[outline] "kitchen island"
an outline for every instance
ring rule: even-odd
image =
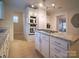
[[[67,34],[67,33],[59,33],[55,31],[51,31],[51,30],[44,30],[44,29],[41,29],[36,31],[36,34],[35,35],[36,35],[36,49],[45,57],[49,58],[50,57],[50,58],[69,58],[69,57],[78,57],[78,48],[75,48],[75,47],[78,47],[78,45],[76,44],[77,43],[79,42],[79,36],[78,35],[71,35],[71,34]],[[75,49],[74,49],[75,48]]]

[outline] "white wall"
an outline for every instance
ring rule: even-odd
[[[79,13],[79,8],[71,6],[74,8],[72,9],[62,9],[64,10],[55,11],[55,13],[51,15],[51,20],[52,30],[55,29],[53,30],[57,30],[57,21],[56,16],[63,15],[65,15],[67,22],[67,32],[65,33],[75,34],[79,34],[79,28],[75,28],[71,23],[71,19],[74,14]]]
[[[69,20],[68,23],[69,24],[68,29],[69,29],[68,32],[71,33],[75,34],[79,34],[79,28],[75,28],[71,23],[72,16],[77,13],[79,13],[79,11],[77,10],[72,10],[71,12],[71,9],[68,13]]]

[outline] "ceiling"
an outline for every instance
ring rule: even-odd
[[[45,1],[45,6],[49,8],[47,10],[53,11],[57,10],[66,9],[64,10],[69,9],[73,9],[75,6],[75,8],[79,8],[79,0],[45,0],[46,2]],[[38,6],[39,3],[43,1],[41,0],[8,0],[9,4],[11,9],[15,11],[23,11],[25,7],[25,6],[29,5],[33,5],[31,4]],[[50,5],[53,3],[57,4],[56,5],[56,8],[54,8]]]

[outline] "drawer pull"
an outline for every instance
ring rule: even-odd
[[[55,49],[57,52],[61,52],[59,49],[55,48]]]
[[[55,43],[59,44],[60,45],[62,44],[55,41]]]

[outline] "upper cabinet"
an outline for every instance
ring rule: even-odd
[[[4,17],[4,6],[3,1],[0,0],[0,19],[3,19]]]
[[[37,13],[37,17],[38,21],[37,20],[38,23],[37,28],[40,29],[46,29],[47,20],[46,9],[43,9],[39,8]]]
[[[28,35],[29,34],[30,35],[34,35],[35,33],[37,22],[37,21],[36,17],[37,19],[36,14],[36,9],[35,9],[28,7],[27,7],[24,13],[25,13],[24,28],[24,32]]]

